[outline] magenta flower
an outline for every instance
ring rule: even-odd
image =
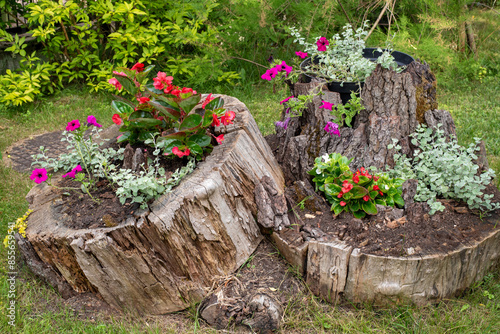
[[[284,99],[285,100],[280,101],[280,104],[286,103],[287,101],[294,97],[295,96],[290,96]]]
[[[89,115],[87,119],[87,126],[91,126],[92,125],[98,127],[102,127],[102,125],[98,124],[96,120],[95,116],[91,115]]]
[[[79,120],[73,120],[69,122],[66,128],[66,131],[73,131],[79,128],[80,127],[80,123]]]
[[[264,74],[260,77],[265,80],[271,81],[273,77],[274,78],[277,75],[278,71],[275,67],[268,69],[265,74]]]
[[[339,129],[338,124],[331,122],[327,122],[327,123],[324,129],[330,136],[336,135],[340,137],[340,133]]]
[[[322,105],[318,108],[322,108],[329,109],[331,111],[333,106],[335,105],[334,103],[330,103],[326,101],[322,101],[323,105]]]
[[[288,124],[291,119],[292,118],[288,117],[283,122],[279,121],[275,122],[275,125],[285,129],[286,130],[288,126]]]
[[[330,45],[329,44],[328,39],[327,41],[326,37],[320,37],[317,42],[318,51],[326,51],[326,46]]]
[[[43,169],[34,169],[30,177],[30,179],[34,181],[35,183],[39,184],[47,180],[48,178],[47,172],[46,169],[42,168]]]
[[[83,171],[81,165],[78,165],[69,172],[63,175],[62,177],[65,178],[67,177],[74,178],[76,177],[76,173]]]
[[[286,71],[286,76],[290,75],[289,74],[293,69],[294,68],[288,65],[287,65],[285,61],[281,61],[283,62],[275,67],[278,72]]]
[[[305,52],[297,51],[294,53],[299,57],[303,59],[307,57],[309,55]]]

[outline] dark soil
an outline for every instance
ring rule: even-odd
[[[314,239],[323,241],[332,240],[342,241],[351,246],[362,249],[363,253],[386,256],[401,256],[435,254],[441,252],[449,252],[455,250],[461,245],[467,246],[483,238],[489,233],[500,226],[500,209],[483,216],[468,209],[465,203],[452,200],[440,200],[446,208],[443,212],[438,212],[433,215],[428,215],[428,207],[426,203],[414,203],[405,210],[393,210],[389,208],[385,213],[380,212],[375,216],[368,216],[361,220],[353,218],[352,214],[343,213],[335,217],[326,202],[319,209],[306,204],[302,210],[299,206],[294,207],[289,217],[293,215],[295,232],[288,231],[282,235],[295,245]],[[495,186],[490,185],[485,192],[494,195],[491,202],[500,202],[500,192]],[[301,202],[297,199],[296,203]]]
[[[65,196],[63,196],[65,212],[71,219],[64,220],[64,224],[68,227],[76,229],[112,227],[116,226],[121,222],[132,216],[136,210],[140,209],[140,205],[129,201],[122,205],[116,195],[113,187],[107,179],[97,181],[96,186],[91,192],[92,196],[100,202],[95,202],[87,194],[80,191],[81,184],[73,179],[69,178],[65,178],[57,185],[60,187],[66,187],[77,188],[77,191],[64,191]],[[160,166],[164,168],[166,172],[165,177],[169,178],[174,171],[186,165],[189,160],[185,157],[181,159],[162,156],[160,160]],[[145,157],[148,157],[148,152],[152,151],[152,147],[137,145],[133,145],[133,150],[140,148],[144,153]],[[118,149],[119,145],[116,143],[110,146]],[[120,160],[114,163],[120,165]]]

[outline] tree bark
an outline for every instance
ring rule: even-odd
[[[267,178],[269,185],[275,189],[283,189],[283,176],[277,163],[246,106],[235,98],[225,97],[225,107],[236,112],[235,124],[218,129],[226,134],[224,144],[215,147],[212,153],[170,193],[163,196],[151,204],[148,210],[136,211],[133,216],[114,227],[74,230],[65,226],[64,221],[70,219],[63,211],[64,205],[60,193],[45,185],[38,185],[31,190],[27,197],[33,212],[29,218],[26,242],[30,244],[41,261],[54,272],[76,292],[98,292],[107,303],[120,309],[127,308],[146,314],[161,314],[181,310],[202,299],[211,287],[215,278],[230,274],[246,261],[263,238],[256,221],[257,209],[254,199],[254,188],[263,177]],[[33,271],[55,284],[43,271]]]

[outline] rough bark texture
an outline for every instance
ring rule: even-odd
[[[434,110],[438,108],[436,88],[437,90],[437,81],[435,75],[432,73],[428,64],[424,62],[423,64],[417,61],[414,61],[408,65],[405,72],[410,74],[416,89],[416,101],[417,103],[416,116],[418,123],[425,123],[426,121],[424,116],[427,111]]]
[[[396,257],[388,257],[364,254],[358,248],[354,249],[341,242],[321,242],[313,241],[309,242],[307,262],[307,283],[313,292],[325,299],[334,302],[343,297],[354,303],[370,303],[376,305],[383,305],[394,304],[411,301],[417,305],[424,305],[432,301],[437,301],[452,297],[471,286],[475,282],[481,280],[491,267],[497,263],[500,257],[500,251],[498,245],[500,241],[500,230],[495,230],[481,241],[470,244],[465,244],[453,252],[422,256]]]
[[[58,192],[45,185],[35,186],[27,196],[33,211],[29,218],[27,238],[40,260],[60,276],[77,292],[97,292],[110,304],[119,308],[129,308],[141,313],[161,314],[180,310],[203,298],[216,277],[228,275],[246,261],[263,237],[255,220],[257,209],[254,199],[254,186],[265,176],[269,178],[269,184],[276,189],[283,189],[283,177],[281,171],[246,106],[236,99],[225,96],[225,107],[237,112],[235,124],[227,127],[224,144],[216,147],[210,155],[170,193],[163,196],[151,204],[148,210],[136,211],[134,216],[112,228],[73,230],[65,226],[64,220],[69,218],[63,213],[63,203]],[[54,283],[48,276],[39,270],[39,275]]]

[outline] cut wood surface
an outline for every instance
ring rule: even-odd
[[[218,130],[226,134],[224,144],[215,147],[212,153],[170,193],[163,196],[150,205],[149,210],[137,210],[133,216],[114,227],[76,230],[68,228],[64,222],[70,218],[66,215],[60,193],[44,184],[36,186],[26,195],[33,213],[29,217],[26,241],[30,243],[39,260],[51,269],[37,270],[43,278],[45,272],[50,272],[49,281],[66,287],[62,282],[67,282],[75,292],[95,292],[100,294],[106,302],[118,308],[128,308],[145,314],[161,314],[180,310],[203,298],[216,278],[230,274],[246,261],[263,238],[256,221],[257,209],[254,199],[254,187],[265,176],[275,189],[283,189],[284,183],[282,173],[268,146],[246,106],[235,98],[223,96],[226,108],[236,112],[235,124]]]

